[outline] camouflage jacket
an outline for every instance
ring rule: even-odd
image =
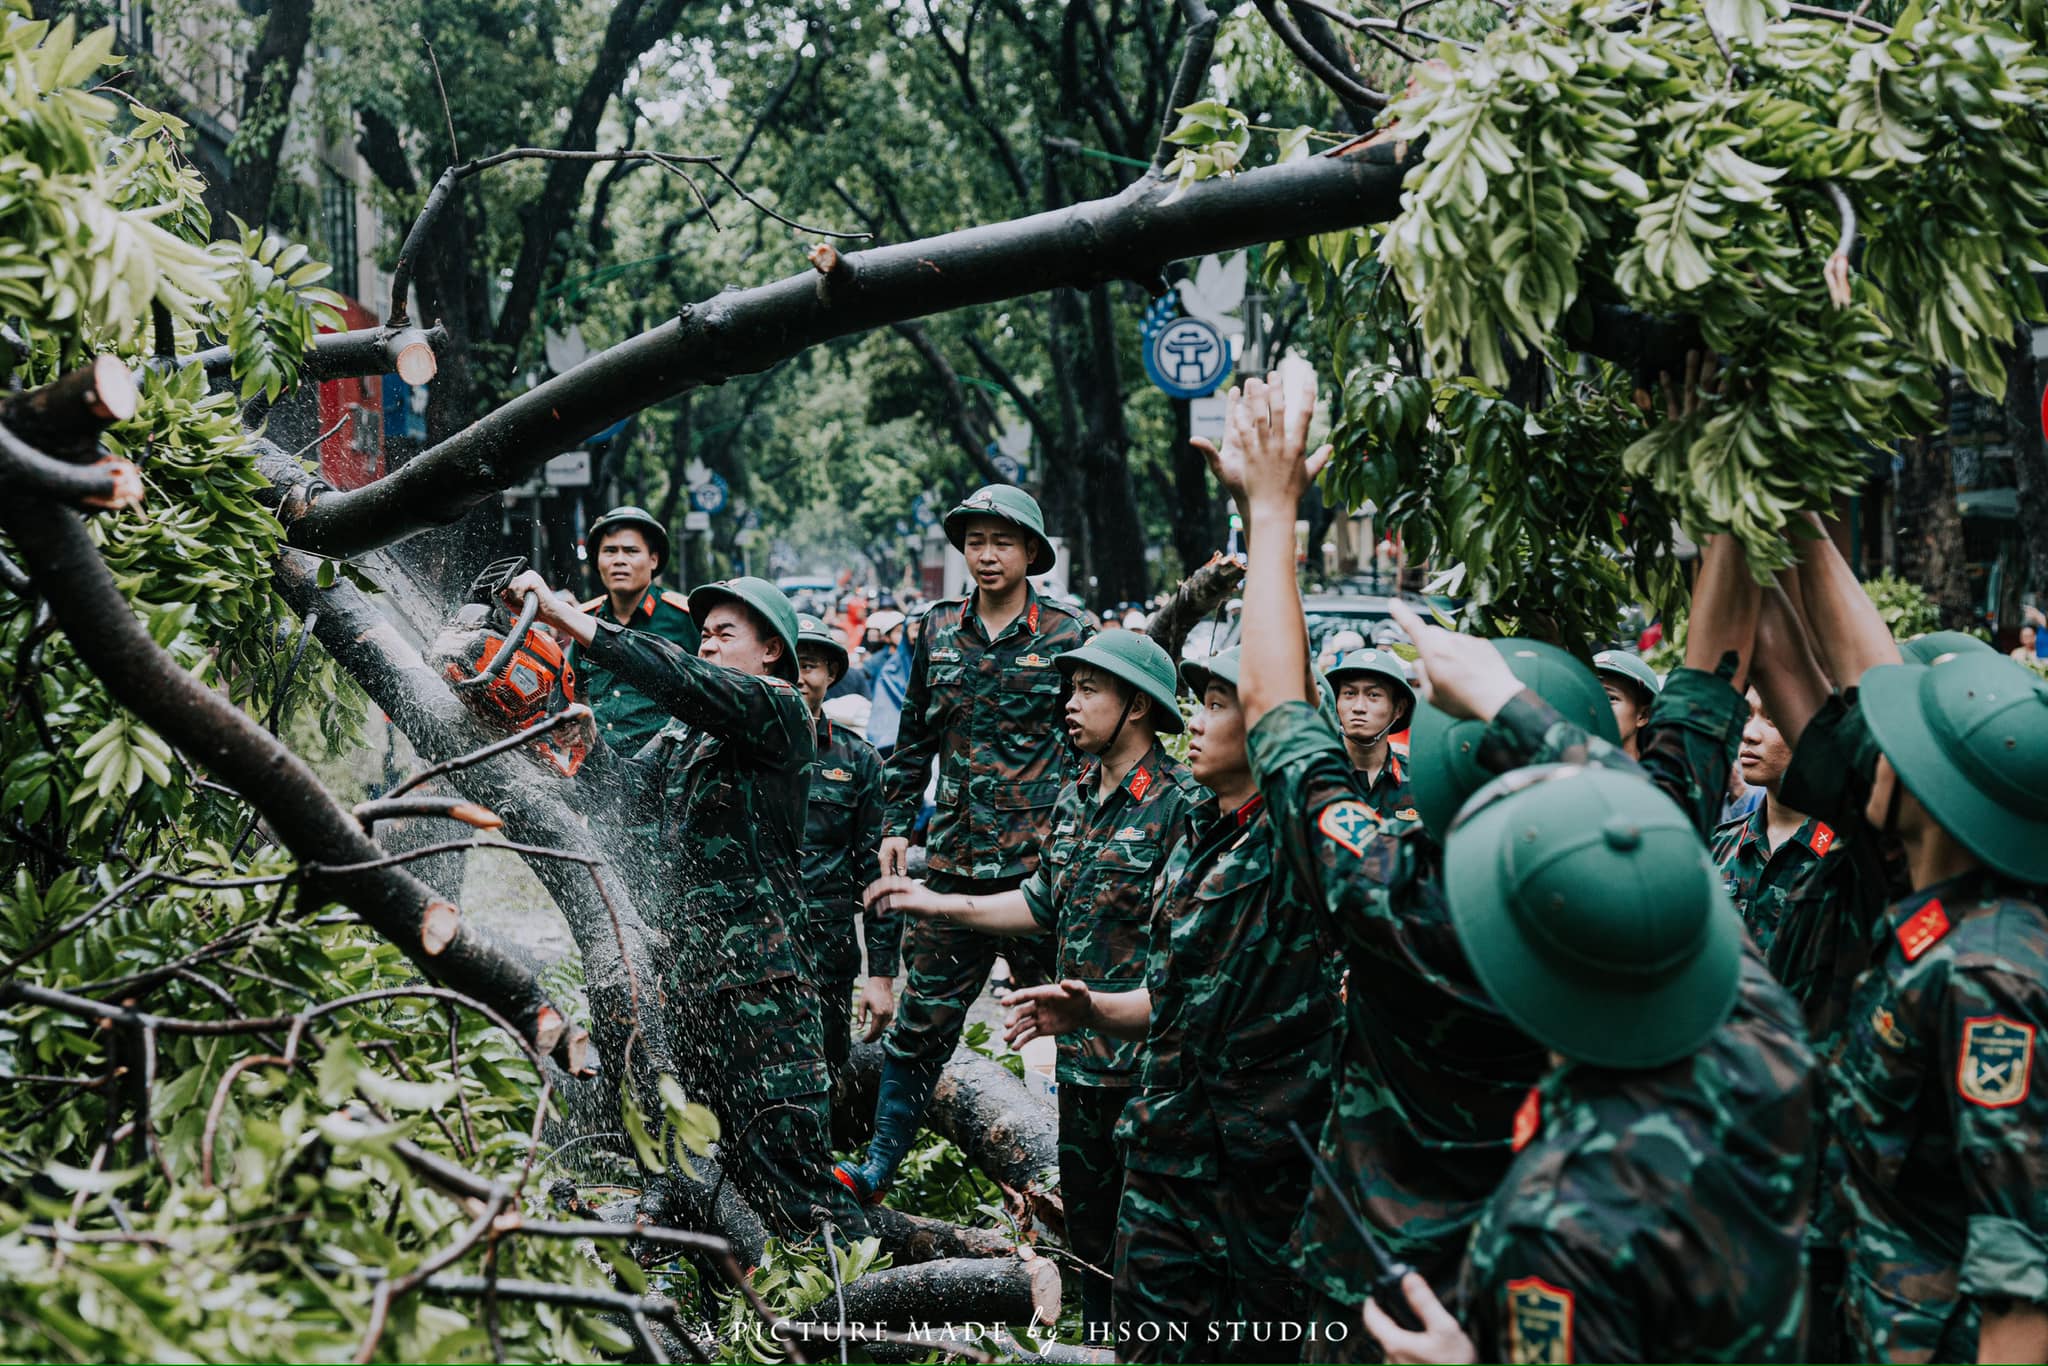
[[[1360,797],[1385,821],[1418,821],[1408,778],[1408,758],[1390,745],[1385,763],[1376,776],[1370,776],[1358,769]]]
[[[1815,1064],[1793,1002],[1771,978],[1752,947],[1745,951],[1740,995],[1731,1017],[1698,1053],[1655,1071],[1613,1071],[1566,1063],[1530,1092],[1514,1122],[1514,1162],[1477,1223],[1459,1281],[1466,1325],[1483,1362],[1801,1361],[1807,1307],[1802,1238],[1814,1177]]]
[[[611,748],[626,756],[636,753],[670,721],[668,710],[613,669],[592,660],[586,648],[573,647],[570,656],[577,670],[579,695],[593,711],[600,735]],[[700,643],[700,631],[687,609],[687,599],[680,593],[649,587],[631,621],[618,623],[606,594],[582,604],[582,609],[595,615],[600,622],[618,624],[668,640],[693,657]]]
[[[1057,936],[1058,977],[1083,979],[1091,988],[1123,992],[1143,985],[1153,888],[1164,848],[1180,829],[1187,812],[1209,795],[1156,741],[1107,800],[1097,801],[1099,762],[1091,759],[1061,789],[1043,859],[1021,888],[1037,924]],[[1092,1031],[1059,1036],[1057,1079],[1062,1085],[1129,1086],[1137,1066],[1139,1045]]]
[[[1547,1068],[1547,1053],[1507,1020],[1476,981],[1453,929],[1440,884],[1441,849],[1420,827],[1383,824],[1366,804],[1336,735],[1307,707],[1288,704],[1262,717],[1249,738],[1254,770],[1273,810],[1284,856],[1328,913],[1351,970],[1344,1061],[1321,1151],[1355,1205],[1383,1235],[1387,1246],[1437,1284],[1447,1283],[1466,1232],[1507,1165],[1512,1117],[1527,1090]],[[1672,789],[1697,823],[1716,813],[1745,710],[1725,680],[1694,670],[1701,682],[1681,682],[1675,698],[1642,735],[1645,777]],[[1503,708],[1482,737],[1479,761],[1496,772],[1543,762],[1594,762],[1637,771],[1624,752],[1566,722],[1535,694],[1525,691]],[[1349,1304],[1364,1299],[1374,1264],[1331,1192],[1317,1182],[1303,1216],[1299,1240],[1302,1272],[1323,1294]]]
[[[1981,868],[1914,893],[1880,918],[1869,971],[1857,990],[1830,1075],[1831,1132],[1844,1160],[1842,1195],[1848,1218],[1845,1296],[1856,1359],[1873,1361],[1973,1361],[1984,1303],[2008,1301],[2048,1305],[2048,1091],[2031,1086],[2036,1040],[2048,1021],[2048,911],[2041,893]]]
[[[719,990],[798,974],[798,954],[783,911],[802,904],[801,847],[815,738],[809,713],[795,687],[779,679],[749,675],[696,657],[654,636],[602,622],[587,654],[664,706],[675,719],[631,759],[600,745],[583,771],[587,789],[618,798],[626,824],[659,821],[652,851],[660,879],[649,920],[670,936],[675,951],[665,986],[670,992]]]
[[[1325,1121],[1338,1054],[1341,1019],[1333,948],[1322,931],[1320,910],[1303,899],[1297,882],[1275,862],[1274,829],[1264,799],[1256,797],[1227,815],[1213,798],[1186,814],[1164,863],[1153,918],[1145,981],[1152,1014],[1137,1087],[1115,1130],[1128,1168],[1217,1182],[1246,1167],[1299,1162],[1288,1121],[1315,1133]]]
[[[853,930],[855,917],[862,918],[868,974],[894,977],[898,969],[900,928],[893,914],[861,908],[861,892],[879,873],[877,853],[881,836],[881,760],[875,749],[860,738],[820,716],[816,729],[817,757],[811,765],[802,859],[803,913],[798,935],[811,982],[818,987],[843,985],[859,973],[862,955]]]
[[[1710,850],[1730,895],[1756,946],[1768,955],[1792,892],[1811,865],[1829,856],[1838,843],[1832,826],[1810,816],[1774,850],[1767,844],[1770,803],[1766,800],[1746,816],[1724,823],[1715,832]]]
[[[934,759],[939,764],[936,809],[927,840],[930,871],[976,880],[1022,877],[1035,868],[1062,777],[1067,744],[1060,722],[1061,677],[1052,662],[1058,655],[1083,643],[1089,634],[1078,616],[1039,597],[1033,588],[1023,611],[990,642],[970,598],[938,602],[926,614],[913,658],[896,747],[885,764],[885,835],[906,837],[914,826]]]

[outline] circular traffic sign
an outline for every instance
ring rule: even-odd
[[[723,509],[727,500],[727,492],[723,483],[706,483],[690,490],[690,499],[692,507],[707,514],[717,513]]]
[[[1145,370],[1156,386],[1175,399],[1190,399],[1211,394],[1220,384],[1231,366],[1230,346],[1214,326],[1204,319],[1182,316],[1164,324],[1150,335],[1143,352]]]

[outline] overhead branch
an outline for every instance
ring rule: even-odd
[[[0,500],[0,518],[75,651],[113,697],[204,769],[250,800],[294,855],[307,863],[362,864],[380,861],[385,854],[297,755],[224,697],[205,686],[153,641],[74,513],[40,499]],[[308,890],[350,906],[432,978],[496,1008],[541,1052],[552,1052],[572,1073],[583,1070],[586,1039],[546,997],[534,974],[402,867],[382,866],[322,881]]]
[[[971,415],[969,398],[956,370],[921,323],[911,321],[893,324],[893,330],[915,349],[940,385],[949,415],[948,431],[955,443],[974,465],[983,482],[1003,484],[1012,482],[1001,474],[987,450],[987,435],[977,428]]]
[[[1196,623],[1209,617],[1242,587],[1247,566],[1242,556],[1225,558],[1220,552],[1183,580],[1170,600],[1152,616],[1147,626],[1147,634],[1168,653],[1169,658],[1178,660],[1189,632]]]
[[[1155,181],[1139,181],[1115,196],[917,241],[845,254],[832,279],[808,270],[766,286],[726,291],[528,391],[379,480],[356,491],[322,491],[307,509],[287,512],[291,543],[320,553],[348,555],[457,521],[478,502],[530,476],[547,460],[631,413],[695,387],[765,368],[820,342],[931,314],[1053,289],[1158,275],[1167,262],[1269,242],[1277,231],[1306,235],[1385,220],[1397,213],[1402,172],[1389,145],[1354,156],[1313,158],[1198,184],[1170,203]]]
[[[1042,442],[1052,443],[1053,433],[1042,411],[1031,397],[1024,392],[1012,372],[1004,366],[988,344],[979,337],[970,334],[967,339],[967,345],[995,383],[1015,402]]]
[[[1181,0],[1188,22],[1186,40],[1166,103],[1160,136],[1152,160],[1152,173],[1161,173],[1176,149],[1166,138],[1178,124],[1178,110],[1196,101],[1207,73],[1220,22],[1218,16],[1201,0]]]
[[[1302,65],[1346,105],[1374,111],[1382,110],[1388,102],[1388,96],[1366,85],[1343,63],[1321,49],[1299,27],[1291,10],[1283,10],[1279,0],[1254,0],[1256,8],[1276,35]]]

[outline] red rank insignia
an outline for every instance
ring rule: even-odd
[[[1952,927],[1939,898],[1930,901],[1897,929],[1897,936],[1907,962],[1914,962],[1938,942]]]
[[[1810,847],[1816,856],[1824,857],[1832,846],[1836,837],[1834,831],[1825,823],[1816,821],[1814,832],[1810,840]]]
[[[1152,781],[1152,775],[1150,771],[1141,767],[1134,772],[1129,783],[1130,794],[1134,800],[1142,800]]]
[[[1537,1087],[1531,1087],[1526,1094],[1514,1117],[1511,1139],[1512,1152],[1519,1153],[1540,1133],[1541,1121],[1540,1094]]]
[[[1035,600],[1029,607],[1026,619],[1028,629],[1035,633],[1038,627],[1040,612],[1040,605]]]

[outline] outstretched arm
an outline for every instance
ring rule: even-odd
[[[1754,683],[1766,712],[1789,748],[1796,748],[1807,724],[1829,698],[1831,690],[1788,593],[1778,586],[1765,590],[1758,624]]]
[[[1817,516],[1808,514],[1813,538],[1802,542],[1799,577],[1813,643],[1829,673],[1844,688],[1853,687],[1872,666],[1901,663],[1902,656],[1885,623]]]
[[[1149,1031],[1151,1012],[1149,991],[1143,988],[1121,992],[1092,991],[1080,980],[1068,979],[1060,982],[1020,989],[1003,996],[1002,1004],[1011,1011],[1005,1026],[1005,1042],[1014,1049],[1034,1038],[1090,1030],[1119,1039],[1143,1042]]]
[[[1023,889],[985,895],[934,892],[923,882],[902,876],[884,876],[869,885],[863,895],[863,905],[929,920],[946,919],[992,934],[1015,937],[1037,936],[1049,932],[1035,917]]]

